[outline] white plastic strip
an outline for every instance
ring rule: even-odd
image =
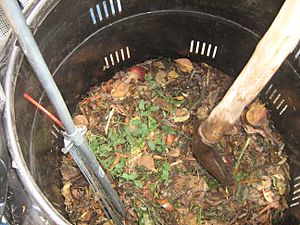
[[[117,0],[117,5],[119,13],[120,12],[122,12],[122,9],[121,0]]]
[[[115,16],[116,12],[113,0],[109,0],[110,4],[111,11],[113,16]]]
[[[117,62],[118,64],[120,61],[119,55],[118,51],[115,51],[115,54]]]
[[[100,22],[101,21],[103,20],[103,18],[101,11],[100,6],[99,4],[96,4],[96,8]]]
[[[195,53],[198,54],[200,45],[200,41],[197,41]]]
[[[190,44],[190,52],[193,52],[194,42],[194,40],[192,40]]]
[[[212,45],[210,44],[209,43],[207,51],[207,55],[205,56],[210,56],[210,53]]]
[[[130,51],[128,46],[126,47],[127,55],[128,59],[132,57],[131,56]]]
[[[218,46],[215,46],[214,49],[212,56],[213,60],[216,56],[216,52],[217,53]]]
[[[107,3],[108,2],[104,1],[102,3],[104,11],[105,17],[108,18],[109,17],[108,6],[107,8]]]
[[[93,24],[96,24],[96,19],[95,14],[93,8],[89,8],[91,9],[89,10],[90,14]]]
[[[205,51],[206,43],[204,41],[202,45],[201,55],[204,55]]]

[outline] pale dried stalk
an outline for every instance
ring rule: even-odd
[[[267,32],[258,44],[252,56],[244,68],[219,104],[215,107],[209,116],[201,125],[198,130],[198,131],[204,143],[211,144],[218,142],[222,137],[232,126],[238,119],[247,105],[254,99],[269,81],[285,59],[293,50],[297,44],[300,38],[300,0],[286,0],[280,11]]]

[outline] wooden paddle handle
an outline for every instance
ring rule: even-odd
[[[206,144],[210,144],[218,142],[222,137],[232,126],[238,119],[247,105],[251,103],[272,77],[285,59],[293,50],[296,46],[300,38],[300,0],[286,0],[272,24],[266,33],[256,47],[255,51],[246,65],[226,94],[222,100],[213,110],[208,117],[200,126],[198,130],[200,136]]]

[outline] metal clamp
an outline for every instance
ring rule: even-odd
[[[65,154],[69,153],[73,146],[74,146],[74,142],[71,140],[70,136],[74,136],[73,135],[69,135],[65,132],[62,132],[62,133],[64,137],[64,148],[62,148],[62,152]],[[81,128],[76,128],[76,134],[74,135],[81,135],[83,137],[87,131],[87,128],[85,127],[79,127]]]

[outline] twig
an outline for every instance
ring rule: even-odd
[[[164,220],[163,222],[159,215],[157,215],[154,209],[141,198],[143,197],[137,196],[139,195],[133,193],[134,198],[135,197],[142,203],[146,206],[150,214],[151,212],[149,211],[153,211],[152,212],[154,219],[162,225],[165,225]]]
[[[269,204],[260,211],[259,210],[258,215],[261,215],[272,208],[276,207],[277,206],[277,202],[273,202]]]
[[[199,104],[204,100],[201,98],[199,98],[192,106],[190,109],[190,112],[195,109],[198,104]]]
[[[112,117],[114,113],[114,108],[112,108],[112,109],[109,113],[107,121],[105,128],[105,135],[109,134],[108,133],[108,130],[110,123]]]
[[[209,70],[207,70],[207,74],[206,87],[208,87],[209,86],[211,73],[211,68],[210,67],[206,68]]]
[[[258,178],[250,178],[252,179],[247,179],[240,181],[241,184],[245,184],[248,185],[259,182],[264,181],[264,179]]]
[[[240,162],[245,152],[245,151],[248,147],[252,140],[252,138],[250,137],[248,137],[246,142],[243,148],[239,157],[236,165],[235,168],[237,170],[240,164]]]
[[[116,159],[114,161],[111,165],[109,169],[109,171],[112,171],[116,165],[120,162],[121,158],[128,158],[129,156],[121,154],[117,152],[114,154],[116,155]]]

